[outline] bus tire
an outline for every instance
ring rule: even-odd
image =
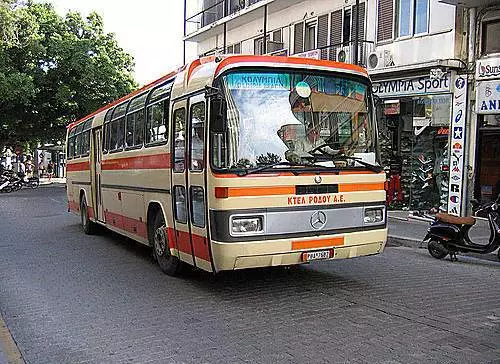
[[[164,273],[171,276],[179,275],[181,263],[177,257],[171,255],[169,245],[164,216],[161,211],[158,211],[153,221],[153,225],[151,231],[150,242],[153,249],[153,256]]]
[[[95,229],[94,223],[90,220],[88,212],[88,207],[87,205],[85,196],[83,195],[81,199],[80,206],[80,213],[82,229],[85,234],[89,235],[93,234],[93,233]]]

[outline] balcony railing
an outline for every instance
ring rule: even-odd
[[[263,0],[221,0],[212,5],[207,7],[185,19],[186,31],[186,35],[192,34],[200,29],[217,21],[227,16],[242,10]]]
[[[300,56],[349,63],[355,64],[354,53],[355,46],[353,41],[341,43],[313,49],[304,52],[296,53],[286,47],[285,43],[274,42],[268,41],[267,55],[279,55]],[[370,54],[374,49],[374,42],[366,40],[358,40],[358,55],[357,64],[366,68],[368,64],[368,58]],[[250,38],[241,41],[241,45],[240,48],[249,49],[249,44],[247,42],[254,44],[254,54],[261,54],[262,48],[259,43],[259,48],[255,48],[256,45],[255,38]],[[217,47],[199,55],[202,56],[220,54],[224,54],[228,53],[228,50],[221,47]]]

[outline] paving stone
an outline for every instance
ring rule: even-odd
[[[188,272],[181,278],[166,277],[153,262],[149,250],[117,235],[105,232],[95,236],[85,236],[80,230],[77,217],[66,212],[65,189],[58,187],[45,187],[40,189],[0,195],[0,311],[27,363],[343,363],[500,363],[500,306],[499,263],[463,257],[457,262],[439,261],[429,256],[425,249],[391,247],[379,256],[315,264],[287,269],[262,269],[225,273],[215,278],[199,272]]]

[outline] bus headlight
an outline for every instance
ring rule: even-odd
[[[384,218],[384,209],[382,208],[367,208],[366,210],[365,208],[364,219],[364,223],[367,224],[373,224],[383,222]]]
[[[258,233],[263,232],[263,216],[252,216],[250,217],[233,217],[231,220],[231,233],[236,235],[241,234],[254,233]]]

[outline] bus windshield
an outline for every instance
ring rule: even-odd
[[[338,75],[329,76],[300,72],[234,72],[222,77],[221,86],[227,108],[225,133],[212,133],[212,163],[216,169],[250,169],[270,165],[281,165],[289,168],[319,164],[337,168],[363,166],[357,161],[373,164],[377,163],[375,143],[375,128],[369,100],[369,84]]]

